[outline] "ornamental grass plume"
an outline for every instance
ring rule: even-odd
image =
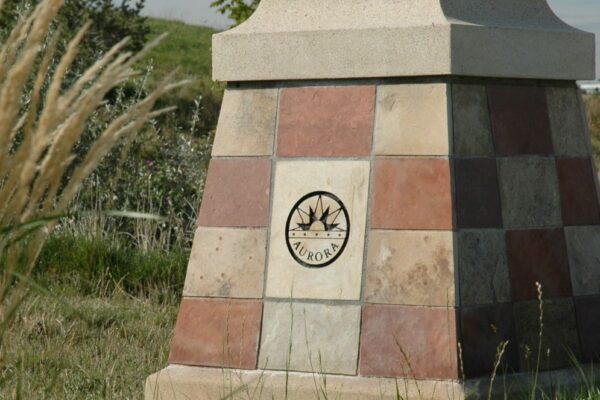
[[[0,350],[2,349],[3,337],[26,293],[30,275],[48,234],[73,200],[82,184],[114,146],[123,140],[131,140],[147,121],[171,109],[153,110],[159,96],[187,82],[172,83],[172,74],[158,85],[154,91],[109,123],[80,161],[76,161],[74,150],[85,132],[88,119],[103,102],[108,92],[136,74],[132,68],[161,38],[149,44],[138,55],[124,51],[128,39],[122,40],[71,83],[67,83],[67,74],[76,59],[79,46],[90,24],[86,24],[69,42],[61,58],[55,60],[59,39],[59,32],[53,32],[52,23],[65,0],[42,0],[37,7],[18,21],[0,48],[0,268]]]

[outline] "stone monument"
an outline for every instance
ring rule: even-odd
[[[541,383],[569,381],[570,353],[583,363],[600,358],[600,211],[599,192],[582,100],[574,80],[594,78],[594,36],[571,27],[557,18],[544,0],[264,0],[248,22],[213,37],[213,73],[216,80],[228,82],[218,126],[168,367],[146,380],[146,399],[217,399],[221,398],[294,399],[332,398],[353,399],[410,398],[460,399],[485,389],[477,386],[491,374],[499,345],[507,340],[500,366],[515,383],[534,367],[538,345],[539,311],[537,281],[545,298]]]

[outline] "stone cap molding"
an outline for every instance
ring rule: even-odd
[[[370,78],[452,75],[484,77],[577,80],[595,79],[595,35],[570,27],[555,15],[545,0],[263,0],[251,19],[235,28],[213,36],[213,79],[220,81],[251,81]]]

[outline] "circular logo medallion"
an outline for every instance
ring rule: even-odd
[[[286,225],[286,240],[289,251],[295,260],[303,266],[310,268],[321,268],[330,265],[342,254],[347,244],[350,232],[350,222],[348,213],[342,201],[336,196],[328,192],[320,191],[310,193],[302,197],[293,207],[288,217]]]

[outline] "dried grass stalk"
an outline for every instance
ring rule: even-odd
[[[0,280],[0,347],[2,343],[3,326],[7,324],[20,302],[20,296],[9,295],[9,291],[22,289],[24,284],[22,279],[15,285],[15,271],[20,277],[30,274],[46,238],[56,221],[41,219],[49,215],[59,215],[65,212],[85,180],[118,142],[123,139],[131,140],[146,122],[169,109],[153,111],[157,98],[186,82],[172,83],[172,75],[168,76],[155,90],[112,122],[98,138],[80,163],[73,165],[74,149],[84,134],[87,121],[102,102],[109,91],[135,74],[132,68],[161,38],[149,44],[138,54],[123,53],[127,38],[117,44],[67,88],[65,78],[76,57],[79,46],[89,26],[85,24],[70,42],[47,83],[47,79],[58,42],[58,34],[49,37],[51,25],[65,0],[43,0],[30,14],[19,21],[0,50],[0,265],[5,266]],[[41,225],[34,222],[42,220],[42,229],[32,229]],[[25,94],[29,94],[29,101],[24,102]]]

